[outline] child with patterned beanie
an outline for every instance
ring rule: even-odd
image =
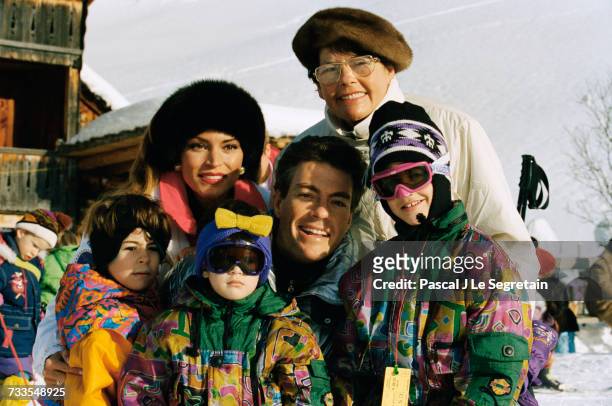
[[[332,403],[329,380],[322,354],[312,330],[304,321],[295,301],[288,304],[275,293],[268,282],[272,259],[269,235],[273,222],[270,216],[260,215],[255,208],[243,202],[229,201],[216,210],[214,221],[205,226],[198,237],[193,275],[187,279],[173,309],[166,311],[153,321],[150,329],[141,331],[125,366],[120,387],[120,405],[156,404],[187,405],[195,404],[212,405],[272,404],[315,405]]]
[[[82,369],[82,375],[68,374],[65,383],[66,394],[65,405],[105,405],[116,404],[116,384],[123,364],[132,347],[132,343],[143,323],[154,317],[159,308],[156,289],[158,268],[165,254],[170,238],[170,222],[158,204],[141,195],[123,195],[100,200],[90,210],[90,242],[94,264],[70,264],[62,278],[56,304],[57,323],[61,343],[68,352],[68,366]]]
[[[386,265],[385,278],[395,272],[396,281],[414,276],[415,287],[383,290],[378,298],[374,278],[378,278],[367,261],[357,265],[342,277],[339,288],[347,313],[347,325],[338,329],[336,357],[330,364],[336,377],[336,386],[342,404],[377,405],[396,395],[404,405],[515,405],[526,377],[531,337],[531,313],[523,292],[517,288],[505,290],[480,286],[482,281],[507,282],[521,280],[515,265],[497,243],[471,225],[462,202],[452,200],[448,148],[441,132],[422,107],[407,102],[402,104],[390,100],[374,112],[370,125],[370,168],[371,184],[384,209],[394,220],[398,236],[392,239],[413,256],[432,260],[417,262],[409,271],[396,265]],[[442,259],[465,263],[465,267],[451,270],[442,264]],[[447,288],[436,288],[435,283],[446,284]],[[468,267],[468,258],[476,265]],[[449,281],[462,281],[457,286]]]
[[[61,227],[56,213],[41,208],[27,213],[16,225],[14,231],[0,233],[0,376],[5,385],[24,384],[32,378],[32,349],[41,312],[39,281],[44,272],[44,261],[39,255],[55,246]]]

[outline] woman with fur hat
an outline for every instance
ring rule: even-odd
[[[322,354],[311,329],[304,321],[295,301],[288,304],[272,290],[268,282],[272,259],[269,234],[272,228],[272,217],[259,214],[255,208],[242,202],[229,201],[216,211],[214,220],[203,229],[198,239],[195,266],[198,271],[187,280],[175,305],[155,319],[150,328],[141,332],[124,368],[119,392],[122,405],[161,404],[206,404],[210,405],[273,404],[316,405],[332,403],[329,382]]]
[[[211,220],[218,205],[225,199],[233,198],[247,202],[264,211],[266,204],[256,185],[259,166],[264,144],[265,132],[264,118],[257,101],[243,89],[232,83],[219,80],[199,80],[179,89],[167,98],[153,117],[142,141],[139,154],[132,166],[128,184],[113,194],[133,193],[146,195],[158,201],[171,220],[172,238],[167,250],[166,263],[172,265],[185,255],[193,251],[198,231]],[[60,347],[56,338],[54,318],[51,311],[44,320],[36,344],[39,348],[34,361],[35,370],[43,372],[45,379],[51,382],[63,381],[68,370],[59,353]],[[87,237],[83,239],[77,255],[84,259],[78,262],[88,263],[90,257]]]
[[[526,376],[531,330],[530,306],[521,300],[521,291],[509,290],[451,288],[441,292],[413,289],[386,291],[386,301],[373,300],[373,281],[375,274],[358,264],[340,280],[340,290],[348,315],[347,326],[338,330],[338,357],[331,362],[345,404],[379,404],[383,390],[383,380],[403,369],[403,376],[409,379],[408,397],[411,405],[473,404],[478,405],[510,405],[517,399]],[[425,258],[480,258],[483,266],[463,271],[465,279],[508,281],[520,279],[513,264],[497,243],[470,225],[462,201],[452,201],[447,146],[440,130],[420,106],[390,101],[377,110],[371,121],[370,160],[371,184],[387,213],[396,220],[397,236],[392,241],[417,241],[421,255]],[[439,264],[415,269],[416,275],[430,281],[443,280],[446,271]],[[451,273],[452,280],[463,275]],[[400,270],[395,276],[406,277]]]
[[[499,160],[486,134],[478,122],[462,112],[417,97],[404,95],[396,78],[396,74],[408,68],[413,60],[413,53],[402,33],[387,20],[368,11],[352,8],[339,7],[320,10],[313,15],[299,28],[292,42],[293,51],[315,84],[319,95],[326,102],[325,119],[300,134],[296,140],[306,136],[339,136],[360,150],[364,157],[368,157],[369,126],[374,112],[387,101],[402,103],[406,100],[422,106],[433,122],[442,130],[451,160],[452,197],[463,199],[468,216],[474,219],[474,224],[498,241],[529,241],[529,235],[524,224],[516,210]],[[395,233],[392,220],[374,200],[372,193],[365,193],[354,218],[350,233],[368,249],[368,242],[390,239]],[[530,263],[537,264],[532,252],[516,256],[532,257]],[[532,276],[537,276],[537,269],[534,265]]]
[[[202,80],[181,88],[167,98],[152,119],[141,145],[141,150],[132,167],[127,189],[132,192],[143,193],[159,199],[162,207],[173,220],[173,239],[168,251],[175,261],[179,257],[181,249],[194,245],[198,230],[211,220],[216,209],[221,202],[229,198],[245,201],[264,211],[267,204],[256,188],[256,184],[265,137],[265,127],[263,115],[257,101],[244,90],[233,83],[217,80]]]

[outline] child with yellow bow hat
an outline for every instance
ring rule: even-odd
[[[255,208],[243,202],[229,201],[217,209],[214,220],[201,231],[197,243],[194,275],[188,278],[172,309],[161,314],[148,329],[141,332],[125,366],[118,394],[123,405],[158,404],[183,404],[188,399],[203,404],[332,404],[329,380],[322,354],[312,331],[294,301],[288,304],[272,290],[268,282],[272,261],[270,237],[273,222],[271,217],[259,214]]]

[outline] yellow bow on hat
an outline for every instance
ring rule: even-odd
[[[264,236],[268,236],[272,230],[273,220],[271,216],[265,215],[245,216],[235,213],[230,210],[222,208],[218,208],[215,213],[215,221],[217,228],[221,229],[224,228],[238,228],[255,235]]]

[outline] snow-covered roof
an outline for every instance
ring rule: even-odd
[[[299,108],[287,107],[269,104],[260,104],[264,117],[266,125],[266,130],[271,137],[277,137],[285,135],[295,135],[300,133],[324,118],[323,110],[318,110]]]
[[[122,108],[130,104],[128,100],[114,87],[107,81],[94,71],[91,67],[86,64],[84,64],[81,69],[80,74],[81,81],[87,85],[92,92],[104,100],[111,109],[114,110]]]
[[[88,142],[97,139],[108,136],[131,131],[146,127],[156,111],[163,102],[164,98],[154,98],[133,104],[123,108],[105,113],[87,125],[77,134],[68,140],[64,145],[75,145]],[[323,112],[309,109],[293,108],[267,104],[260,104],[265,119],[267,132],[272,137],[278,137],[284,135],[293,135],[298,134],[323,118]]]
[[[132,131],[146,126],[155,112],[163,102],[163,98],[156,98],[139,102],[120,109],[111,111],[101,115],[83,128],[74,136],[64,143],[64,145],[75,145],[88,142],[95,139],[99,139],[106,136],[117,134],[127,131]]]

